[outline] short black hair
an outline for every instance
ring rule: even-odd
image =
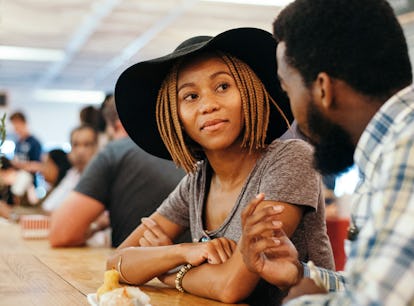
[[[368,96],[380,98],[387,98],[397,91],[411,84],[412,80],[412,72],[407,45],[402,28],[388,2],[383,0],[296,0],[281,11],[273,24],[273,32],[276,40],[285,42],[286,46],[285,58],[288,63],[299,71],[304,81],[305,85],[309,86],[316,78],[319,72],[325,72],[335,78],[343,80],[357,91]]]
[[[24,112],[16,111],[18,112],[14,112],[10,117],[10,121],[19,120],[23,122],[27,122],[26,117],[23,113]]]
[[[65,176],[67,172],[72,166],[70,162],[66,152],[61,149],[54,149],[48,152],[48,154],[50,159],[54,162],[58,169],[58,176],[54,186],[57,186]]]

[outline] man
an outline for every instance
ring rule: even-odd
[[[91,126],[83,124],[73,129],[70,135],[71,150],[68,156],[72,166],[67,172],[62,180],[51,192],[47,197],[42,204],[42,209],[49,213],[57,209],[68,195],[75,187],[79,181],[81,175],[85,168],[95,155],[98,149],[98,132]]]
[[[18,168],[25,170],[30,171],[30,161],[40,162],[41,158],[42,151],[42,147],[40,142],[35,136],[31,135],[27,122],[26,117],[22,112],[14,112],[10,117],[10,121],[16,134],[18,138],[15,144],[14,158],[13,165]],[[37,175],[33,173],[33,181],[36,187],[38,184]]]
[[[18,138],[15,149],[15,156],[17,160],[21,162],[30,161],[40,161],[41,157],[42,149],[39,140],[30,133],[29,129],[25,115],[21,112],[14,112],[10,117],[10,121]]]
[[[83,245],[92,232],[102,228],[93,221],[106,210],[109,212],[110,224],[112,228],[112,246],[117,247],[140,223],[142,218],[151,214],[161,203],[175,187],[184,175],[182,171],[176,168],[172,162],[152,156],[140,149],[128,136],[118,117],[113,99],[105,105],[103,113],[108,126],[112,129],[114,140],[106,145],[98,154],[85,171],[74,191],[67,197],[62,205],[52,216],[49,238],[51,245],[55,247],[64,246],[74,246]]]
[[[315,164],[322,174],[340,173],[355,163],[360,173],[360,180],[355,194],[352,217],[351,247],[345,271],[346,286],[342,290],[328,294],[306,295],[290,301],[289,305],[414,305],[414,237],[414,91],[411,68],[407,47],[402,29],[389,4],[383,0],[297,0],[282,11],[274,23],[274,35],[278,42],[277,52],[278,74],[283,88],[289,97],[293,113],[300,129],[315,145]],[[255,212],[255,207],[264,197],[260,194],[245,211],[242,218],[244,227],[242,253],[249,268],[277,286],[289,287],[298,284],[290,290],[288,299],[306,294],[325,293],[308,278],[310,273],[308,264],[297,262],[297,252],[284,234],[279,229],[281,224],[271,224],[279,218],[275,212],[267,208]],[[315,275],[322,276],[324,286],[334,292],[344,280],[333,272],[320,269]],[[275,237],[263,240],[261,234],[270,228],[275,231]]]

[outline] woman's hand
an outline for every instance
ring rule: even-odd
[[[139,240],[140,247],[141,246],[160,246],[171,245],[174,243],[173,242],[170,238],[161,228],[155,221],[150,218],[142,218],[141,221],[145,228],[144,234],[143,235]]]
[[[259,194],[246,208],[242,214],[242,225],[243,231],[240,246],[241,252],[243,256],[243,260],[250,271],[258,274],[266,280],[282,289],[289,287],[297,283],[302,276],[302,267],[298,259],[298,254],[296,249],[282,229],[283,223],[278,219],[283,210],[283,206],[269,206],[255,210],[264,198],[264,194]]]
[[[187,262],[195,266],[197,266],[205,262],[212,264],[220,264],[226,262],[230,258],[237,247],[237,243],[232,240],[222,237],[205,242],[193,243],[186,243],[182,244],[186,249],[184,252]]]

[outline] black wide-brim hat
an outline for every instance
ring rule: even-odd
[[[270,94],[291,123],[293,119],[288,100],[282,91],[277,76],[276,49],[277,43],[269,32],[255,28],[236,28],[221,33],[214,37],[208,36],[199,36],[188,39],[179,45],[172,53],[162,57],[138,63],[126,69],[120,76],[115,87],[115,100],[118,114],[121,121],[128,134],[137,145],[149,153],[165,159],[172,159],[172,158],[163,142],[158,130],[156,120],[156,104],[158,92],[163,81],[169,72],[176,60],[186,56],[209,50],[218,50],[232,55],[249,65],[261,80]],[[274,139],[280,137],[287,129],[286,122],[275,106],[271,105],[269,124],[265,142],[269,143]]]

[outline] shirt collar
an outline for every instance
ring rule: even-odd
[[[380,154],[383,141],[393,124],[399,119],[399,115],[403,113],[407,108],[408,104],[407,101],[414,101],[414,85],[410,85],[394,95],[384,103],[368,124],[361,136],[356,148],[354,155],[354,161],[359,170],[362,177],[368,175],[373,170],[374,164]]]

